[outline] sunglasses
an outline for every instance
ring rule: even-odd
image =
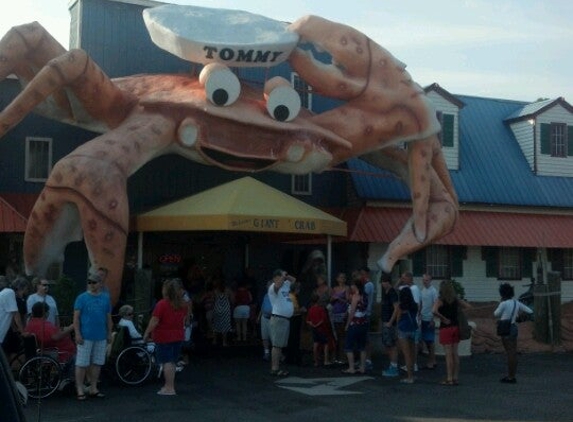
[[[50,287],[49,284],[41,284],[42,287]]]
[[[98,284],[98,282],[96,281],[91,281],[91,280],[86,283],[88,284]]]
[[[132,316],[135,314],[133,313],[127,313],[126,316]]]

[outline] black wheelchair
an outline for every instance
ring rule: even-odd
[[[43,349],[38,348],[35,335],[23,337],[23,350],[16,358],[20,363],[24,355],[25,361],[21,364],[17,373],[17,380],[25,387],[28,392],[28,396],[35,399],[42,399],[48,397],[57,391],[62,389],[67,385],[73,382],[73,360],[63,363],[59,359],[61,353],[57,348]]]
[[[121,327],[115,334],[110,353],[108,357],[108,366],[112,366],[113,372],[116,378],[122,383],[126,385],[139,385],[147,381],[153,375],[159,375],[160,371],[160,367],[156,362],[153,352],[148,344],[132,340],[126,327]]]

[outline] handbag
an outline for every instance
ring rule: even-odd
[[[467,317],[465,313],[462,308],[458,301],[457,311],[457,315],[459,332],[460,340],[467,340],[471,338],[472,327],[469,325]]]
[[[514,299],[514,307],[512,311],[511,316],[509,319],[498,320],[497,323],[497,335],[500,336],[509,336],[511,331],[511,327],[514,311],[515,313],[516,303]]]

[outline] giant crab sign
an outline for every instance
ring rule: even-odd
[[[55,165],[31,213],[24,239],[24,259],[27,273],[41,275],[51,263],[62,259],[66,244],[85,239],[92,267],[107,267],[110,292],[114,303],[119,297],[128,229],[129,215],[126,179],[149,161],[162,154],[175,153],[200,163],[235,171],[254,172],[266,170],[295,174],[323,171],[355,156],[396,173],[411,187],[413,215],[378,262],[382,270],[389,273],[397,260],[451,232],[458,216],[458,204],[437,136],[440,129],[434,110],[421,87],[412,80],[404,65],[365,35],[351,27],[315,16],[306,16],[289,25],[246,12],[185,6],[166,5],[144,10],[144,19],[154,43],[170,52],[205,65],[199,77],[178,74],[140,75],[110,80],[82,49],[67,51],[37,22],[14,27],[0,41],[0,80],[15,73],[24,88],[0,114],[0,138],[33,110],[58,120],[96,131],[102,134],[77,148]],[[316,115],[301,107],[297,93],[281,78],[269,79],[261,92],[240,82],[228,66],[271,66],[284,60],[319,94],[343,101],[341,106]],[[332,65],[317,62],[308,49],[299,48],[302,43],[310,43],[332,55]],[[218,28],[218,32],[205,34],[206,28]],[[217,18],[226,22],[212,22]]]

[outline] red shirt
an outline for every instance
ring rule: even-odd
[[[185,303],[180,309],[174,309],[166,299],[161,299],[157,304],[153,312],[153,316],[159,319],[158,324],[153,332],[153,340],[157,343],[171,343],[185,340],[184,339],[184,324],[188,309]]]
[[[57,348],[59,352],[58,355],[60,362],[67,362],[70,358],[76,354],[76,347],[70,336],[68,335],[61,339],[56,341],[52,339],[52,336],[60,332],[60,329],[50,322],[41,318],[31,318],[25,328],[25,331],[35,335],[37,343],[39,348]]]

